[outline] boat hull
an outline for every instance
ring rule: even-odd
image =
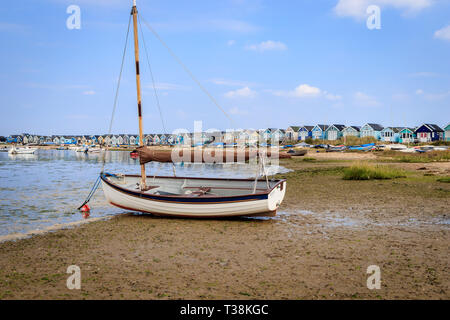
[[[7,152],[10,154],[34,154],[37,149],[27,149],[23,148],[25,149],[12,149]]]
[[[160,216],[199,218],[234,217],[239,216],[274,216],[283,199],[286,191],[286,181],[282,180],[276,186],[266,193],[258,193],[232,197],[223,197],[219,198],[209,197],[188,198],[184,197],[159,197],[138,192],[134,192],[124,189],[108,180],[105,176],[102,176],[102,187],[106,198],[109,203],[115,206],[128,210],[154,214]],[[193,179],[191,178],[176,178],[179,179]],[[230,178],[225,181],[231,181]]]

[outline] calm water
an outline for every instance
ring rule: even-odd
[[[84,220],[77,208],[87,196],[101,169],[102,163],[102,154],[88,154],[80,153],[70,150],[61,151],[57,150],[39,150],[33,155],[10,155],[5,152],[0,152],[0,236],[17,233],[25,233],[35,230],[41,230],[53,225],[79,221]],[[231,177],[254,177],[256,170],[254,166],[242,164],[208,165],[202,164],[176,166],[178,176]],[[105,171],[119,173],[139,173],[138,160],[130,158],[129,152],[112,151],[105,154],[106,164]],[[102,217],[125,213],[122,209],[113,207],[107,204],[100,186],[90,203],[91,209],[91,217]],[[150,163],[147,167],[147,174],[173,175],[172,164]],[[284,172],[285,168],[271,168],[271,172]]]

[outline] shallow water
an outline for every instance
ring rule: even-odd
[[[21,234],[36,230],[44,230],[51,226],[76,222],[84,219],[76,208],[81,205],[92,187],[102,167],[103,154],[88,154],[80,153],[70,150],[38,150],[34,155],[10,155],[5,152],[0,152],[0,236],[19,233]],[[180,176],[226,177],[254,177],[256,170],[255,166],[247,164],[225,164],[221,165],[203,164],[189,165],[176,165],[176,173]],[[106,165],[104,170],[108,172],[135,174],[139,173],[138,160],[130,158],[129,152],[112,151],[105,154]],[[91,217],[106,217],[126,212],[122,209],[113,207],[107,203],[100,187],[90,202],[91,210]],[[148,163],[147,168],[147,175],[173,175],[172,165],[165,163]],[[289,171],[281,167],[272,167],[268,169],[272,173]]]

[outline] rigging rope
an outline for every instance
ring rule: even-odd
[[[160,103],[159,97],[157,93],[156,85],[151,65],[147,48],[144,35],[143,33],[139,14],[138,17],[138,21],[140,29],[143,42],[144,48],[146,54],[147,62],[149,69],[152,81],[152,84],[155,97],[157,106],[159,111],[161,121],[164,133],[167,136],[168,135],[165,124],[164,119],[161,108]],[[172,161],[172,168],[174,176],[176,176],[176,170],[175,165]]]
[[[127,47],[131,22],[131,16],[130,14],[128,25],[125,43],[120,70],[118,82],[116,89],[112,113],[107,136],[111,134],[114,117],[117,105],[118,97],[123,70]],[[90,201],[99,186],[101,181],[100,175],[95,182],[90,192],[87,197],[83,203],[78,209],[79,210]],[[103,153],[102,162],[101,174],[103,173],[105,165],[106,159],[106,149]]]
[[[117,85],[115,95],[113,106],[113,110],[111,116],[108,132],[108,136],[111,134],[114,117],[117,105],[118,97],[121,81],[126,54],[128,41],[131,22],[131,14],[129,18],[128,24],[125,42],[122,59],[119,76]],[[105,162],[106,152],[103,153],[102,163],[102,167],[101,172],[103,172],[105,164]]]
[[[164,133],[167,134],[167,132],[161,108],[160,103],[159,97],[157,93],[155,80],[150,62],[149,56],[146,44],[144,35],[143,33],[139,14],[138,16],[138,21],[140,29],[143,42],[144,48],[146,54],[147,62],[149,69],[151,77],[153,89],[156,101],[157,106],[159,111],[162,125]]]
[[[145,19],[141,17],[142,20],[147,27],[161,43],[168,51],[172,56],[191,78],[199,87],[209,98],[224,114],[229,120],[232,126],[233,126],[234,122],[233,120],[224,109],[220,105],[217,101],[200,82],[186,66],[170,48],[153,28],[147,23]],[[140,17],[139,13],[138,14]]]

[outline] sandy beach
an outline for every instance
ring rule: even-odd
[[[157,218],[149,215],[125,214],[113,218],[37,235],[24,239],[0,243],[0,299],[449,299],[450,184],[441,182],[436,179],[450,174],[450,162],[416,163],[383,163],[408,170],[407,178],[366,181],[346,181],[342,179],[342,169],[355,161],[342,154],[311,154],[306,155],[317,159],[306,161],[300,158],[282,160],[280,164],[294,171],[279,176],[288,180],[287,193],[281,209],[275,218],[202,220]],[[66,268],[71,265],[79,265],[82,276],[82,290],[68,290]],[[366,270],[369,265],[378,265],[381,270],[381,290],[368,290]],[[358,153],[365,160],[378,161],[376,155],[365,158]]]

